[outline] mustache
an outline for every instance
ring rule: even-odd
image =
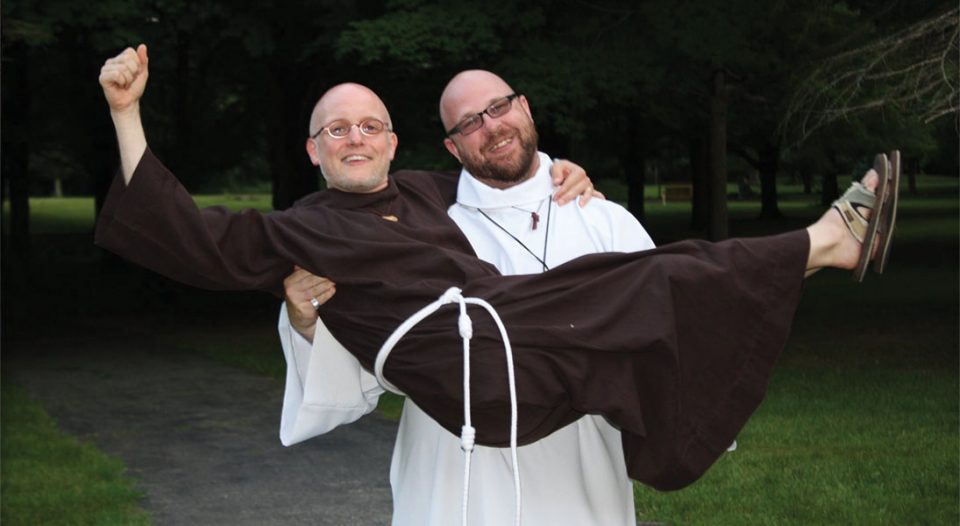
[[[504,140],[509,138],[514,137],[520,138],[518,133],[511,131],[505,131],[494,136],[485,142],[482,149],[484,150],[488,150],[498,143]]]

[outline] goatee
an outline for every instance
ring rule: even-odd
[[[530,175],[534,160],[537,153],[538,134],[532,126],[525,133],[519,129],[516,138],[520,146],[520,153],[516,159],[507,159],[500,162],[493,162],[467,155],[461,155],[461,159],[464,166],[477,179],[507,183],[516,183],[522,181]],[[487,150],[494,144],[503,140],[504,135],[490,139],[481,151]]]

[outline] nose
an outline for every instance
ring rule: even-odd
[[[477,131],[483,133],[488,136],[493,136],[498,135],[505,125],[500,119],[494,119],[488,115],[484,115],[483,118],[484,119],[482,127]]]
[[[358,143],[362,142],[363,138],[363,134],[360,130],[360,125],[356,124],[352,124],[350,128],[347,137],[350,143]]]

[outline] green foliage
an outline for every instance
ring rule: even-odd
[[[90,444],[81,443],[60,433],[51,419],[36,402],[29,399],[23,389],[5,377],[2,384],[2,424],[0,428],[2,440],[2,485],[3,505],[0,509],[0,521],[11,526],[32,524],[55,525],[147,525],[151,523],[149,515],[137,504],[142,496],[125,475],[125,469],[121,462],[105,456]]]
[[[446,6],[435,5],[419,6],[414,10],[404,9],[377,19],[351,22],[347,30],[339,36],[336,57],[340,58],[358,56],[361,64],[386,62],[415,70],[428,70],[451,62],[458,63],[464,60],[477,60],[500,51],[501,42],[496,33],[495,22],[487,13],[478,12],[476,4],[455,3]]]
[[[5,46],[19,41],[33,48],[43,48],[63,44],[75,30],[79,29],[92,31],[91,40],[95,45],[95,49],[104,50],[121,45],[122,39],[131,37],[122,25],[135,19],[140,8],[139,3],[120,0],[107,0],[91,3],[81,3],[64,0],[49,0],[41,3],[22,0],[11,0],[3,3],[3,41]],[[122,23],[108,29],[118,22]]]
[[[761,5],[747,0],[713,1],[539,0],[525,3],[418,0],[282,2],[192,2],[184,0],[78,2],[13,0],[1,3],[5,67],[29,64],[27,72],[4,76],[5,117],[19,104],[28,109],[22,118],[5,119],[5,140],[22,140],[34,146],[29,150],[34,194],[48,192],[53,178],[64,180],[67,190],[76,193],[97,189],[116,163],[111,131],[94,79],[97,66],[121,47],[143,41],[151,46],[151,83],[143,108],[151,144],[193,191],[216,192],[226,186],[247,187],[271,183],[281,204],[316,186],[302,146],[308,112],[317,96],[333,83],[350,80],[371,85],[388,103],[401,140],[395,168],[453,167],[453,162],[442,146],[436,99],[447,80],[459,70],[478,67],[497,71],[530,100],[545,149],[553,155],[593,160],[597,176],[635,173],[636,154],[652,162],[672,162],[704,133],[710,74],[720,67],[730,73],[729,141],[731,149],[753,157],[767,142],[778,143],[777,128],[789,96],[808,72],[826,57],[863,44],[939,8],[933,0],[913,8],[899,1],[877,7],[868,2],[775,0]],[[926,133],[912,134],[908,111],[890,107],[879,117],[858,117],[822,134],[825,144],[853,129],[850,142],[867,143],[880,136],[884,150],[898,144],[909,155],[950,159],[939,152],[957,141],[936,134],[932,151]],[[10,101],[17,78],[24,78],[29,100]],[[798,157],[817,157],[825,150],[822,145],[812,145]],[[879,128],[871,124],[878,119],[905,123]],[[908,144],[919,134],[923,145]]]

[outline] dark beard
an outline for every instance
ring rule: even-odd
[[[509,183],[519,183],[529,176],[534,159],[537,154],[538,135],[535,127],[529,126],[527,134],[520,130],[517,137],[521,147],[521,153],[517,163],[513,165],[498,165],[466,155],[461,155],[462,162],[467,171],[477,179]],[[488,142],[493,145],[504,137],[499,137]]]

